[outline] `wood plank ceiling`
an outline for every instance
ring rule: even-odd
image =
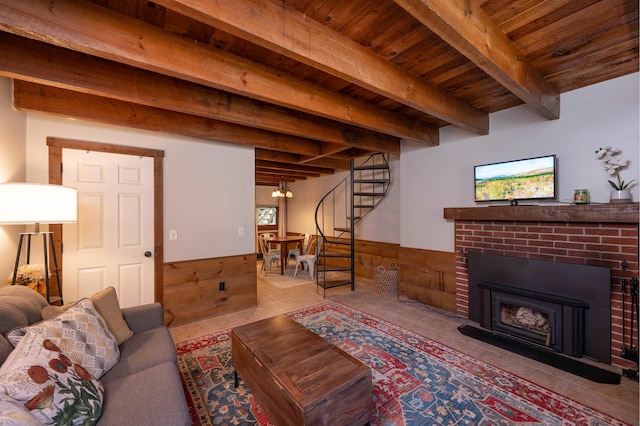
[[[276,185],[281,178],[292,182],[348,169],[349,159],[377,151],[399,154],[401,139],[434,147],[439,143],[439,127],[454,125],[479,136],[490,132],[488,114],[525,103],[547,119],[560,119],[560,93],[638,71],[638,0],[347,0],[92,0],[0,0],[0,75],[13,78],[15,108],[252,146],[256,149],[256,185]]]

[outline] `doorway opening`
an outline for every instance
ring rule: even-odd
[[[138,156],[153,158],[153,177],[154,181],[153,196],[153,204],[154,226],[153,234],[154,258],[154,302],[164,303],[163,268],[164,261],[163,252],[163,163],[164,151],[158,150],[86,141],[52,137],[48,137],[46,142],[49,149],[49,183],[61,185],[63,181],[62,168],[63,149],[71,149]],[[62,260],[63,225],[49,225],[54,234],[54,249],[58,258]],[[62,266],[60,273],[60,281],[64,280]]]

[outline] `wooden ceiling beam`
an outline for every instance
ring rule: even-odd
[[[14,80],[14,105],[18,110],[36,111],[77,118],[109,124],[183,135],[224,142],[261,147],[276,150],[286,151],[300,155],[320,155],[321,150],[320,143],[302,138],[280,134],[210,119],[101,97],[42,85]]]
[[[265,149],[261,148],[255,148],[255,159],[258,160],[277,161],[281,162],[294,163],[299,163],[300,156],[296,154],[289,153],[272,150]]]
[[[285,109],[216,90],[211,88],[145,71],[9,34],[0,32],[0,44],[3,48],[3,53],[0,57],[0,75],[106,97],[229,122],[281,133],[327,142],[376,150],[395,154],[399,153],[399,138],[328,120],[313,121]]]
[[[474,63],[503,86],[548,119],[558,119],[560,112],[560,94],[528,60],[489,16],[481,8],[479,3],[472,1],[412,0],[394,0],[394,2],[404,9],[455,49]]]
[[[282,162],[271,161],[256,159],[255,164],[256,167],[267,168],[274,170],[294,170],[302,172],[317,174],[317,175],[324,174],[333,174],[334,172],[333,168],[322,167]]]
[[[406,139],[415,140],[427,145],[438,145],[440,136],[436,127],[387,110],[372,106],[365,102],[327,89],[322,86],[218,49],[212,49],[174,33],[117,13],[89,2],[79,2],[72,0],[58,0],[54,2],[44,2],[37,0],[0,0],[0,30],[47,43],[140,68],[301,111],[329,119]],[[82,21],[91,25],[79,25]]]
[[[257,179],[265,181],[266,180],[274,180],[277,182],[281,181],[284,177],[285,182],[291,182],[301,180],[305,180],[309,177],[319,177],[319,175],[315,176],[311,176],[300,173],[285,171],[278,173],[256,169],[255,175]]]
[[[295,182],[297,180],[304,180],[305,178],[299,179],[301,178],[295,179],[297,178],[285,175],[258,174],[255,175],[256,185],[280,186],[279,185],[283,179],[287,183]]]
[[[444,90],[397,66],[368,49],[283,3],[270,0],[235,0],[231,2],[212,2],[208,0],[156,0],[157,3],[191,18],[222,30],[268,49],[389,98],[420,111],[479,134],[488,134],[489,128],[488,114],[475,108],[465,101],[450,95]]]
[[[255,148],[255,159],[260,160],[273,161],[291,163],[295,163],[297,164],[301,162],[301,156],[294,154],[264,149],[260,148]],[[330,168],[336,170],[350,170],[350,160],[331,157],[324,157],[313,160],[310,160],[304,163],[305,165],[322,167],[325,168]]]
[[[350,170],[350,160],[339,159],[335,158],[325,157],[306,162],[305,164],[315,166],[333,168],[335,173],[336,170],[341,171],[346,171]]]
[[[273,175],[282,175],[297,179],[305,179],[309,177],[313,178],[321,176],[317,173],[305,172],[293,169],[289,170],[284,169],[278,170],[268,168],[256,167],[255,170],[256,174]]]

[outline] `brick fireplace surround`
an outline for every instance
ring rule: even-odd
[[[636,369],[636,364],[620,357],[622,345],[622,294],[621,279],[626,278],[628,292],[630,279],[639,276],[639,209],[637,203],[629,204],[575,205],[508,206],[467,208],[444,208],[444,219],[455,220],[456,282],[457,314],[468,318],[468,281],[467,252],[474,252],[577,264],[606,267],[611,268],[611,337],[612,366]],[[629,346],[630,311],[631,307],[630,296],[625,296],[625,315],[626,345]],[[638,328],[637,317],[633,329],[636,337]],[[621,264],[624,259],[628,264],[626,270],[622,269]],[[634,346],[639,344],[634,336]]]

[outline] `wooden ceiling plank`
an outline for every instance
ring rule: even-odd
[[[349,161],[356,158],[373,154],[373,151],[362,150],[355,148],[349,148],[344,150],[327,155],[325,155],[324,158],[330,157],[335,159],[339,159]],[[318,156],[303,156],[301,155],[299,159],[299,163],[310,164],[314,163],[323,157],[322,155]]]
[[[270,175],[284,174],[291,177],[298,179],[314,178],[321,177],[319,173],[306,172],[295,169],[272,169],[268,168],[256,167],[255,170],[256,174],[260,173],[266,175],[272,174]]]
[[[39,42],[0,32],[0,43],[3,47],[4,54],[0,56],[0,75],[111,98],[186,113],[311,139],[399,154],[400,144],[397,138],[340,123],[325,120],[321,122],[309,120],[296,113],[290,112],[281,108],[226,93],[207,87],[66,50]]]
[[[619,27],[606,32],[580,46],[565,50],[562,55],[549,55],[539,58],[535,62],[536,66],[542,70],[550,70],[547,77],[550,81],[556,76],[563,76],[563,78],[581,68],[583,63],[594,62],[600,60],[607,60],[614,56],[623,55],[627,52],[637,52],[639,30],[637,26],[633,29]],[[608,66],[603,63],[603,70]],[[637,53],[635,56],[637,61]]]
[[[563,3],[571,0],[492,0],[481,7],[485,12],[501,29],[512,28],[529,23],[547,14],[546,9],[553,9],[555,4]],[[503,32],[508,33],[508,31]]]
[[[350,169],[350,161],[348,160],[326,157],[321,158],[306,162],[305,164],[323,167],[333,168],[334,172],[338,170],[346,171]]]
[[[294,168],[295,170],[307,172],[311,173],[324,174],[333,174],[333,170],[332,168],[295,164],[284,162],[269,161],[265,160],[257,159],[255,161],[255,166],[259,167],[275,169],[290,169]]]
[[[320,177],[320,175],[310,175],[302,173],[297,173],[289,171],[284,171],[280,173],[256,169],[255,175],[257,180],[258,179],[264,180],[270,177],[274,177],[278,176],[281,180],[283,177],[285,181],[305,180],[310,177],[314,178],[316,177]]]
[[[325,143],[321,145],[321,151],[318,157],[326,156],[330,156],[345,151],[346,147],[342,145]]]
[[[220,28],[225,31],[357,85],[468,130],[481,134],[487,134],[489,129],[488,115],[437,87],[391,63],[371,50],[309,18],[304,14],[288,6],[268,0],[239,0],[213,3],[207,0],[157,0],[159,4],[204,23]]]
[[[0,30],[148,70],[166,74],[178,78],[302,111],[330,119],[430,145],[438,145],[438,129],[433,126],[418,123],[406,117],[373,107],[365,102],[331,91],[302,79],[220,50],[213,50],[190,41],[186,38],[135,19],[129,18],[88,2],[78,2],[71,0],[58,0],[52,3],[30,0],[15,2],[11,0],[0,0]],[[91,22],[91,25],[78,25],[77,22]]]
[[[638,25],[638,12],[639,6],[637,1],[624,0],[616,3],[602,1],[578,11],[571,15],[558,20],[535,31],[518,38],[515,42],[519,49],[527,55],[533,61],[552,52],[559,55],[567,54],[571,50],[588,43],[592,40],[597,38],[603,33],[621,27],[631,33]]]
[[[604,81],[637,72],[639,62],[637,44],[632,41],[631,45],[635,45],[628,50],[612,56],[604,58],[594,58],[590,60],[581,61],[579,70],[573,70],[570,74],[562,73],[549,77],[554,81],[560,81],[564,86],[577,88],[596,83],[598,81]]]
[[[255,148],[255,156],[256,160],[262,160],[284,162],[295,163],[297,164],[301,162],[301,156],[293,154],[259,148]],[[319,167],[343,170],[350,170],[350,161],[346,159],[340,159],[332,157],[324,157],[313,160],[306,161],[305,164]]]
[[[567,10],[565,13],[569,14],[586,6],[585,1],[576,2],[575,0],[545,0],[533,5],[505,21],[497,24],[505,34],[509,35],[511,40],[518,39],[518,32],[526,28],[530,29],[524,33],[534,31],[539,26],[543,26],[548,25],[555,20],[560,11]],[[588,0],[592,3],[600,0]],[[570,8],[568,11],[567,6]]]
[[[468,58],[484,71],[517,96],[548,119],[558,119],[560,111],[560,97],[558,92],[527,59],[487,15],[478,4],[472,1],[408,0],[393,0],[400,6],[437,34],[455,49]]]
[[[317,142],[210,119],[101,97],[42,85],[14,80],[14,106],[20,110],[36,111],[83,119],[122,126],[183,135],[237,144],[257,146],[269,149],[291,152],[301,155],[320,155],[321,145]]]
[[[273,174],[255,173],[256,179],[265,182],[275,182],[276,185],[280,183],[283,179],[286,182],[293,182],[297,180],[305,180],[305,177],[297,177],[286,174]]]
[[[255,148],[255,159],[265,160],[270,161],[276,161],[294,163],[298,163],[300,156],[296,154],[289,153],[272,150],[265,149],[261,148]]]

